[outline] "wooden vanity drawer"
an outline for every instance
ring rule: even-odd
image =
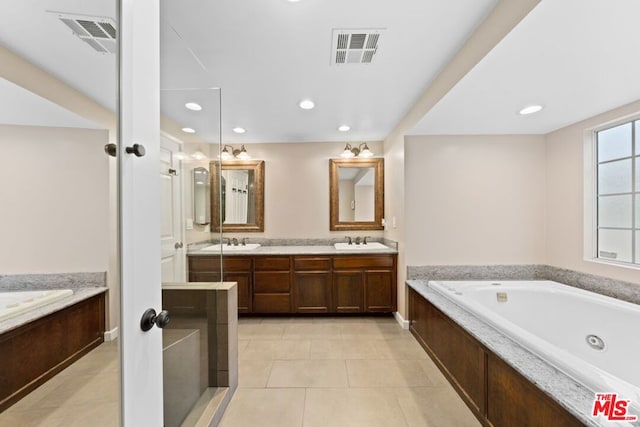
[[[255,257],[255,270],[290,270],[290,257],[275,257],[269,256],[267,257]]]
[[[299,271],[307,270],[308,271],[312,270],[315,271],[326,271],[330,270],[331,266],[330,258],[310,257],[295,257],[294,260],[294,270]]]
[[[189,258],[190,271],[201,271],[216,272],[220,270],[220,256],[193,256]],[[251,257],[228,257],[224,256],[223,261],[224,271],[250,271],[252,266],[252,261]]]
[[[334,257],[333,264],[334,269],[346,269],[369,268],[393,268],[393,258],[392,254],[387,256],[358,256],[338,257]]]
[[[288,313],[291,311],[289,294],[255,294],[253,302],[253,311],[257,313]]]
[[[254,272],[254,293],[290,293],[290,273],[288,272]]]

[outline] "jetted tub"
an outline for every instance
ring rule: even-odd
[[[46,305],[67,297],[73,294],[73,290],[69,289],[55,289],[57,290],[33,291],[0,292],[0,321],[22,314],[26,312]]]
[[[618,393],[620,398],[631,399],[630,414],[640,415],[640,370],[637,365],[640,352],[640,306],[551,281],[429,281],[428,286],[464,308],[596,393]]]

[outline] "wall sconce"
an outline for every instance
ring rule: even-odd
[[[251,157],[247,152],[243,144],[240,149],[235,149],[229,145],[224,145],[223,149],[219,158],[223,161],[234,160],[249,160]],[[227,149],[228,147],[231,151],[231,152]]]
[[[348,143],[347,143],[341,157],[346,158],[352,158],[356,157],[365,158],[371,158],[374,154],[369,148],[366,143],[362,143],[357,147],[353,147]]]

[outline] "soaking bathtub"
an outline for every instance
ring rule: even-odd
[[[637,364],[640,353],[640,306],[551,281],[429,281],[428,286],[481,319],[577,381],[583,384],[595,393],[618,393],[621,397],[631,400],[630,413],[640,415],[640,369]]]
[[[9,318],[20,315],[29,311],[52,303],[67,297],[73,295],[73,290],[69,289],[55,289],[55,290],[2,292],[0,294],[0,322]]]

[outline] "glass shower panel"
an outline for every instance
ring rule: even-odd
[[[120,418],[120,370],[117,336],[120,314],[117,254],[117,162],[105,152],[105,146],[117,142],[118,92],[117,51],[117,0],[95,2],[22,0],[0,2],[0,51],[3,59],[0,68],[0,150],[5,160],[0,176],[3,186],[0,216],[0,231],[6,251],[1,253],[0,275],[12,283],[0,282],[0,290],[10,292],[67,288],[73,294],[33,312],[24,312],[9,319],[14,325],[9,339],[6,322],[0,322],[0,425],[92,425],[99,419],[103,425],[118,426]]]
[[[170,313],[171,321],[163,330],[164,412],[165,427],[195,425],[203,413],[209,400],[217,394],[218,382],[216,316],[216,291],[211,286],[188,282],[188,271],[182,271],[178,281],[175,274],[167,278],[171,268],[163,268],[163,308]],[[171,198],[175,206],[175,215],[163,212],[164,217],[172,216],[182,228],[175,237],[181,240],[180,250],[174,250],[172,256],[181,258],[182,262],[165,262],[163,257],[163,265],[188,265],[187,254],[191,249],[205,245],[212,240],[211,224],[206,221],[201,209],[208,199],[201,191],[206,186],[201,177],[208,174],[210,160],[217,157],[220,150],[220,120],[221,98],[219,89],[163,89],[161,93],[161,107],[164,123],[172,122],[177,125],[163,129],[163,148],[167,153],[167,158],[173,158],[176,172],[169,175],[171,182],[177,183],[180,195],[176,197],[173,192],[166,190],[162,195],[163,199]],[[219,252],[208,252],[207,262],[211,263],[211,273],[205,280],[212,282],[221,281],[221,270],[215,271],[215,265],[221,265]],[[182,132],[182,128],[193,129],[191,133]],[[185,217],[180,220],[176,218],[182,211]],[[172,152],[170,143],[177,143]],[[161,179],[166,180],[163,172],[161,167]],[[163,242],[168,234],[163,232]],[[162,246],[171,249],[171,244]]]

